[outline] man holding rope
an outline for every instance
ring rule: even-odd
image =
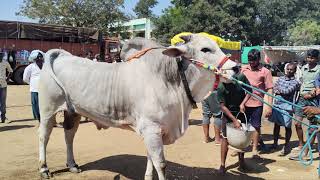
[[[300,97],[299,97],[297,105],[301,107],[310,106],[316,106],[317,104],[316,96],[314,92],[312,91],[316,88],[315,83],[315,81],[317,77],[320,73],[320,65],[318,65],[319,50],[314,49],[307,51],[307,64],[302,67],[302,83],[300,91]],[[303,130],[300,122],[295,122],[295,125],[297,134],[299,140],[299,144],[298,147],[294,148],[295,151],[299,152],[302,148],[304,144],[303,135]],[[297,120],[302,121],[304,116],[304,113],[301,108],[295,108],[295,115],[297,119]],[[297,155],[294,155],[288,159],[295,160],[296,160],[298,156]]]
[[[315,115],[320,115],[320,108],[316,106],[305,106],[303,109],[304,114],[308,117],[311,118],[315,118]],[[317,132],[316,132],[317,142],[318,140],[318,145],[317,150],[318,148],[319,158],[320,156],[320,136],[319,129],[312,129],[315,131],[319,131]],[[317,96],[319,96],[320,94],[320,88],[316,88],[318,89]],[[307,155],[308,151],[308,147],[305,152]],[[314,141],[315,138],[313,139],[310,141]],[[319,124],[318,122],[317,124]],[[309,133],[311,133],[310,131]],[[314,142],[310,142],[312,143]]]
[[[220,104],[221,110],[223,112],[222,119],[222,123],[221,127],[222,131],[221,154],[221,164],[219,169],[219,173],[223,174],[226,172],[225,163],[228,151],[227,131],[226,127],[227,123],[233,123],[234,128],[239,128],[242,126],[238,120],[244,123],[245,119],[244,113],[245,109],[244,105],[250,97],[249,93],[245,93],[245,90],[238,84],[229,83],[229,84],[224,83],[220,83],[217,90],[217,98]],[[244,83],[249,84],[247,79],[241,72],[240,74],[240,69],[234,69],[236,74],[232,77]],[[239,170],[245,170],[246,168],[244,161],[244,152],[238,152],[239,164]],[[244,87],[246,89],[251,92],[251,89]]]

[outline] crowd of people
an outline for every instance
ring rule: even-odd
[[[93,53],[90,49],[89,51],[87,51],[84,57],[88,59],[92,60],[96,62],[100,62],[113,63],[122,62],[121,57],[120,59],[120,55],[121,54],[117,53],[111,56],[111,54],[106,54],[104,59],[103,61],[100,57],[100,54],[97,54],[93,55]],[[80,55],[77,56],[82,57],[81,53]]]
[[[292,62],[285,65],[285,75],[279,78],[273,83],[271,72],[260,64],[260,52],[254,49],[249,52],[248,57],[249,64],[234,70],[235,74],[234,78],[236,79],[275,96],[276,98],[269,96],[264,97],[263,93],[243,86],[238,83],[220,83],[218,87],[214,87],[210,95],[202,102],[203,114],[203,118],[204,142],[207,143],[214,140],[216,145],[221,145],[221,164],[219,170],[220,174],[226,172],[225,164],[228,150],[228,142],[226,125],[229,123],[236,129],[241,127],[241,123],[247,118],[248,122],[254,127],[255,131],[252,136],[252,158],[260,158],[261,152],[269,152],[279,147],[278,141],[281,127],[285,127],[285,143],[279,155],[284,156],[288,155],[290,160],[298,160],[299,154],[305,142],[301,123],[305,117],[308,120],[310,125],[319,125],[318,121],[314,116],[320,113],[319,103],[320,95],[320,78],[319,51],[315,49],[308,50],[306,60],[307,64],[301,67],[296,63]],[[263,109],[265,116],[270,122],[274,123],[273,134],[274,143],[266,146],[261,135]],[[299,142],[298,146],[292,149],[290,142],[292,131],[292,119],[289,117],[296,117],[294,123]],[[230,156],[239,156],[239,169],[246,169],[244,161],[244,150],[235,150]],[[215,137],[210,139],[209,132],[210,117],[214,116],[214,127]],[[294,107],[287,103],[280,100],[280,98],[298,105]],[[265,107],[261,99],[265,99],[266,103],[274,107],[266,106]],[[320,136],[317,132],[318,143],[319,145]],[[318,131],[318,129],[312,129],[308,134],[314,131]],[[304,153],[306,157],[308,153],[308,148]],[[310,142],[314,143],[315,138]]]
[[[278,141],[281,127],[285,128],[285,144],[280,152],[280,156],[285,156],[290,154],[289,160],[298,160],[298,156],[304,144],[303,130],[301,122],[306,118],[312,126],[320,124],[315,116],[320,114],[320,76],[319,51],[314,49],[307,51],[306,64],[300,68],[297,63],[288,63],[285,67],[285,75],[278,78],[273,84],[271,72],[260,63],[261,56],[259,51],[254,49],[249,52],[248,57],[249,64],[243,66],[239,65],[233,69],[235,73],[234,78],[261,90],[280,98],[273,98],[270,95],[265,98],[263,93],[250,88],[245,87],[237,83],[227,83],[221,82],[217,85],[214,85],[211,93],[202,103],[203,117],[203,121],[202,125],[204,134],[204,143],[208,143],[214,140],[216,145],[221,145],[221,164],[219,170],[220,173],[226,173],[226,161],[228,150],[227,123],[232,124],[234,128],[241,128],[241,124],[247,119],[248,121],[255,130],[252,136],[252,150],[253,158],[259,158],[261,152],[270,151],[279,147]],[[40,121],[39,103],[38,96],[38,83],[40,74],[44,61],[44,53],[39,50],[35,50],[30,53],[29,60],[31,63],[26,68],[23,75],[23,81],[30,85],[31,101],[33,115],[34,119]],[[3,60],[4,54],[0,52],[0,107],[1,123],[6,122],[6,104],[7,82],[13,71],[9,63]],[[273,133],[273,144],[266,146],[261,135],[262,127],[262,120],[263,110],[267,119],[274,124]],[[291,149],[292,124],[293,120],[290,117],[294,116],[299,121],[294,121],[294,123],[299,143],[297,147]],[[246,169],[244,158],[244,151],[235,151],[230,155],[239,157],[239,169]],[[99,54],[93,56],[92,52],[88,51],[85,58],[95,61],[99,61]],[[210,138],[210,119],[214,117],[214,138]],[[275,110],[268,106],[264,107],[264,103],[258,98],[265,99],[268,104],[276,108]],[[283,99],[298,105],[299,108],[282,101],[279,99]],[[320,141],[320,134],[317,132],[318,145]],[[304,157],[309,153],[307,149],[304,153]],[[314,131],[318,131],[318,129],[311,129],[309,133]],[[315,137],[311,142],[315,143]]]

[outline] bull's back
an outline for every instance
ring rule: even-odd
[[[57,77],[63,84],[70,97],[72,102],[75,107],[87,113],[97,114],[98,115],[113,119],[123,119],[131,113],[134,103],[136,103],[136,98],[144,94],[143,81],[141,74],[143,74],[138,67],[134,68],[130,63],[120,63],[116,64],[98,63],[78,59],[58,60],[54,64],[53,68]]]

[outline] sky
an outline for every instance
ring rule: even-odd
[[[0,0],[1,4],[2,4],[0,7],[0,20],[20,21],[29,22],[34,22],[36,21],[26,18],[27,17],[16,16],[15,13],[18,12],[20,6],[22,5],[23,1],[24,0]],[[163,14],[162,13],[162,10],[170,6],[170,0],[158,0],[158,2],[157,6],[152,9],[154,14],[159,15]],[[125,12],[134,15],[134,13],[132,10],[135,6],[138,1],[139,0],[125,0],[125,5],[124,3],[125,8]]]

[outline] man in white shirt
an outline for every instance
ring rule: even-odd
[[[3,60],[4,54],[3,52],[0,52],[0,107],[1,123],[4,123],[6,119],[6,106],[7,88],[7,82],[9,79],[13,71],[9,63],[8,62]],[[8,76],[6,72],[7,71],[9,72]]]
[[[44,58],[44,54],[42,51],[38,50],[33,50],[35,51],[32,51],[29,57],[29,61],[33,62],[32,63],[26,67],[23,76],[23,80],[30,85],[31,99],[32,108],[34,119],[37,119],[39,122],[40,120],[39,104],[38,95],[38,83],[40,75],[40,71],[42,68],[43,63],[44,61],[43,56]]]

